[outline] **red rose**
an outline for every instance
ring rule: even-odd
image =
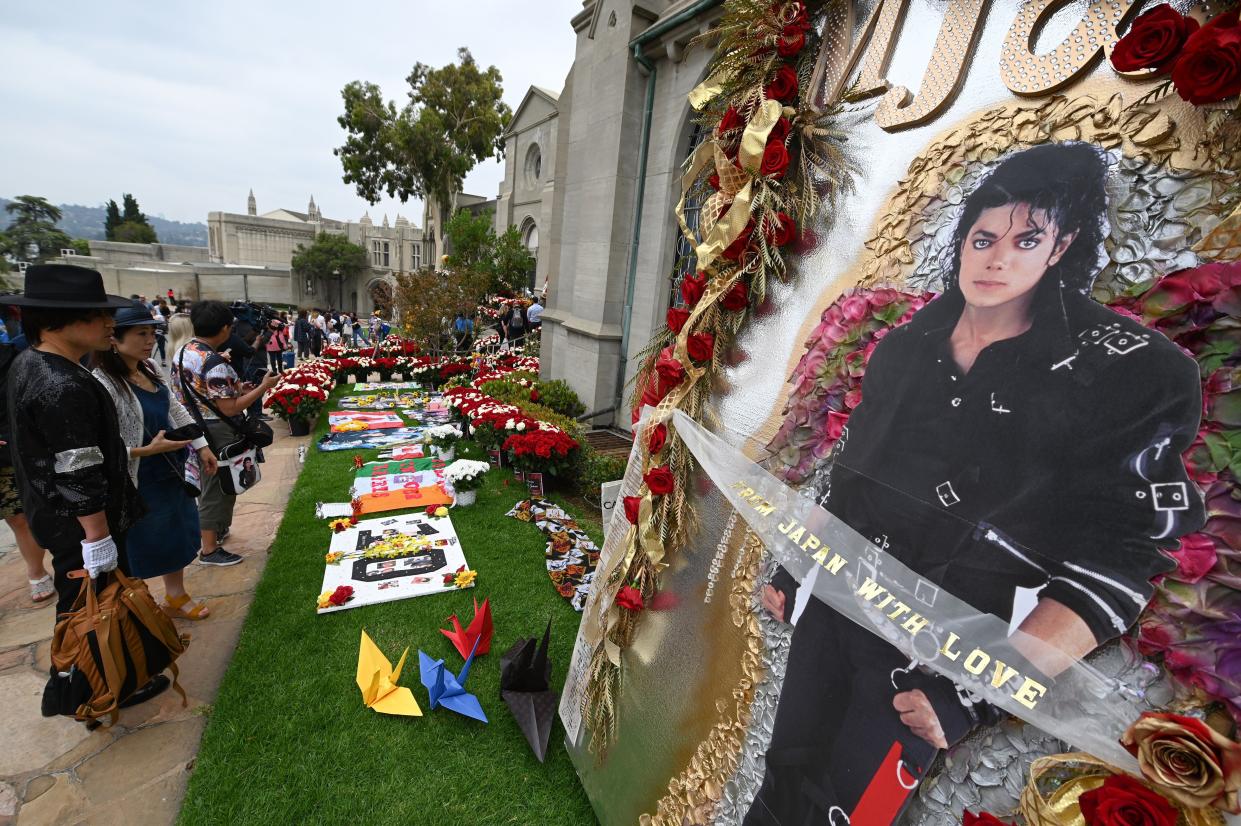
[[[631,586],[625,585],[618,592],[615,599],[615,603],[621,607],[631,611],[638,611],[643,609],[644,604],[640,590]]]
[[[706,283],[706,277],[700,272],[694,275],[683,278],[680,287],[680,293],[682,298],[686,305],[693,307],[701,297],[705,289]]]
[[[780,117],[769,133],[768,138],[768,143],[775,142],[784,143],[791,131],[791,123],[789,119],[785,117]]]
[[[667,391],[681,383],[684,378],[684,367],[680,361],[672,357],[661,355],[656,364],[656,371],[663,386],[665,396]]]
[[[751,217],[746,226],[733,242],[722,252],[722,257],[731,261],[738,261],[744,254],[750,242],[750,238],[756,225]]]
[[[538,402],[540,398],[540,395],[537,389],[532,389],[530,395],[530,400],[533,402]]]
[[[796,100],[798,92],[798,76],[796,70],[785,64],[776,73],[772,80],[765,89],[766,98],[782,101]]]
[[[773,219],[767,221],[765,225],[767,242],[769,246],[784,246],[793,242],[797,237],[797,231],[796,224],[793,218],[783,212],[777,212]]]
[[[667,428],[665,424],[659,423],[653,428],[648,438],[648,450],[650,454],[657,454],[664,449],[667,439]]]
[[[738,280],[723,296],[721,300],[721,306],[725,309],[731,311],[739,311],[745,308],[748,303],[748,290],[744,281]]]
[[[1118,774],[1107,777],[1100,787],[1083,793],[1079,799],[1080,808],[1088,826],[1175,826],[1178,822],[1178,812],[1165,798],[1127,775]]]
[[[782,34],[777,43],[777,51],[779,55],[786,58],[796,56],[805,46],[806,38],[804,29],[795,22],[784,27]]]
[[[698,362],[710,361],[713,352],[714,340],[713,335],[709,333],[695,333],[687,337],[687,352],[691,359]]]
[[[723,115],[717,129],[717,134],[742,127],[745,123],[745,121],[734,107],[730,106]]]
[[[665,495],[672,492],[675,486],[675,478],[666,465],[662,465],[651,469],[643,477],[651,493],[655,495]]]
[[[1010,826],[1004,822],[1000,820],[995,816],[986,812],[981,812],[976,815],[966,809],[963,814],[962,826]]]
[[[719,191],[721,187],[720,177],[718,173],[713,173],[708,179],[708,183],[714,190]]]
[[[760,173],[766,177],[782,178],[790,162],[789,154],[782,141],[770,141],[764,151],[760,169]]]
[[[1238,9],[1218,16],[1189,36],[1172,70],[1172,80],[1179,95],[1185,100],[1196,105],[1221,101],[1241,93],[1241,26]]]
[[[623,499],[623,506],[626,517],[631,523],[636,525],[638,521],[639,507],[641,501],[641,497],[635,496],[625,496]]]
[[[690,312],[682,308],[671,308],[667,311],[666,320],[668,328],[674,333],[679,333],[689,318]]]
[[[346,603],[353,596],[354,590],[351,586],[342,585],[337,587],[329,597],[328,601],[333,606],[340,606]]]
[[[1199,29],[1199,23],[1194,19],[1180,14],[1167,4],[1154,7],[1137,18],[1127,34],[1118,41],[1111,56],[1111,62],[1118,71],[1128,72],[1149,69],[1165,70],[1171,67],[1189,36]]]

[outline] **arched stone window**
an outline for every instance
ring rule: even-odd
[[[669,307],[679,306],[683,303],[680,296],[680,285],[682,280],[696,271],[696,257],[693,246],[687,241],[677,227],[675,234],[674,263],[669,300]],[[684,213],[687,226],[696,233],[699,226],[699,216],[701,208],[701,201],[699,197],[688,197],[685,202]],[[688,146],[685,157],[688,158],[709,135],[710,131],[699,124],[692,121],[688,125],[689,133]]]
[[[523,244],[536,263],[531,269],[528,275],[528,285],[531,290],[536,290],[536,275],[539,244],[539,233],[537,225],[532,218],[527,218],[523,223],[521,229],[521,236]]]

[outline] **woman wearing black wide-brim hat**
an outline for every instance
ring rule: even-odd
[[[84,568],[92,578],[117,568],[129,572],[124,536],[145,509],[129,474],[127,449],[121,438],[116,408],[107,392],[80,363],[89,353],[110,349],[114,311],[131,303],[127,299],[107,294],[100,273],[80,266],[34,265],[27,270],[25,295],[3,298],[4,303],[23,307],[23,328],[32,346],[15,359],[8,380],[8,408],[12,434],[12,452],[24,508],[34,536],[52,554],[58,614],[70,611],[79,589],[68,577],[71,571]],[[159,674],[124,703],[129,706],[143,701],[168,688],[168,679]]]

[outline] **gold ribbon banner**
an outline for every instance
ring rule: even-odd
[[[712,74],[688,94],[688,102],[695,111],[700,111],[712,100],[722,92],[724,85],[735,75],[732,70],[723,67]]]
[[[713,224],[700,242],[687,225],[684,214],[684,207],[689,191],[704,169],[714,160],[715,152],[714,142],[706,142],[699,146],[689,160],[681,182],[681,195],[675,210],[679,225],[686,240],[694,246],[698,269],[710,274],[714,272],[715,262],[740,235],[750,221],[753,184],[753,178],[759,174],[768,137],[783,113],[783,108],[778,101],[764,100],[756,109],[743,132],[738,157],[741,167],[752,178],[737,191],[726,214]]]

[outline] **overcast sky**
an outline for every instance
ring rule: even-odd
[[[7,0],[0,22],[0,99],[5,125],[0,131],[0,195],[37,194],[57,203],[98,204],[132,191],[145,212],[184,221],[204,221],[209,210],[245,212],[247,190],[253,187],[260,213],[280,207],[304,210],[312,193],[325,217],[356,221],[367,208],[376,222],[399,211],[421,223],[421,204],[386,201],[371,207],[341,180],[341,166],[332,151],[345,137],[335,118],[342,112],[341,87],[355,79],[378,83],[386,97],[403,106],[408,87],[404,80],[416,61],[438,67],[455,60],[456,48],[467,46],[481,66],[496,65],[504,77],[504,98],[514,110],[531,84],[560,91],[574,55],[574,35],[568,20],[581,9],[581,0],[473,0],[340,3],[223,0],[159,3]],[[467,192],[494,198],[503,173],[500,162],[481,163],[466,180]]]

